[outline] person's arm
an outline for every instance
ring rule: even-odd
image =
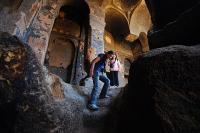
[[[94,72],[94,67],[96,63],[100,61],[100,57],[98,57],[94,59],[91,64],[90,71],[90,77],[92,77]]]

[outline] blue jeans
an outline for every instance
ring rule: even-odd
[[[110,85],[110,81],[106,76],[101,73],[103,72],[98,72],[98,71],[94,73],[93,78],[93,89],[91,93],[91,97],[90,104],[95,104],[96,106],[98,92],[99,88],[99,80],[103,82],[104,84],[100,94],[100,97],[105,97],[107,93],[107,91]]]

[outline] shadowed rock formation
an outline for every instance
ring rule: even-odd
[[[200,45],[193,46],[189,47],[185,46],[179,46],[175,45],[175,46],[166,47],[153,50],[143,55],[136,60],[132,65],[130,71],[129,82],[125,92],[123,96],[118,100],[113,108],[114,112],[110,113],[114,116],[111,119],[111,127],[113,127],[110,132],[121,133],[125,132],[130,133],[137,131],[140,133],[144,132],[163,133],[199,133],[200,131],[199,122],[200,124],[200,84]]]
[[[198,0],[194,0],[189,2],[181,1],[169,1],[161,3],[155,0],[156,1],[151,1],[147,2],[150,3],[151,7],[150,9],[155,10],[154,12],[151,12],[154,27],[148,35],[151,50],[153,48],[155,48],[162,47],[170,45],[185,45],[189,46],[199,44],[200,40],[199,36],[200,25],[199,27],[200,19],[200,4]]]
[[[5,33],[1,33],[0,38],[0,47],[1,55],[0,62],[1,71],[0,75],[1,75],[0,85],[1,95],[0,105],[1,123],[2,121],[1,127],[1,131],[8,132],[47,132],[55,127],[55,123],[49,118],[48,113],[51,113],[50,110],[52,108],[51,104],[53,104],[52,99],[48,90],[45,86],[47,85],[44,80],[44,76],[41,68],[35,56],[30,48],[19,41],[17,38]],[[49,110],[49,112],[46,111]]]
[[[161,29],[166,25],[171,22],[175,21],[180,15],[181,14],[185,11],[196,5],[199,1],[200,0],[175,0],[177,1],[171,0],[166,1],[154,0],[145,0],[150,11],[152,17],[153,25],[154,23],[154,28],[157,30]]]

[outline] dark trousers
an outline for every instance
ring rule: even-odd
[[[118,73],[118,71],[110,71],[110,85],[113,86],[119,86]]]

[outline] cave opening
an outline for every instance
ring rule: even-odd
[[[123,69],[122,70],[122,74],[124,77],[128,77],[127,68],[129,71],[130,65],[128,69],[127,67],[129,66],[125,66],[126,59],[129,59],[131,62],[137,58],[140,54],[148,51],[148,44],[147,33],[151,28],[152,27],[151,16],[147,7],[145,0],[123,1],[124,2],[116,0],[115,0],[112,6],[107,6],[105,12],[105,22],[106,24],[104,34],[105,51],[112,50],[116,51],[118,53],[120,61],[122,64]],[[126,73],[125,71],[126,68]]]
[[[106,27],[105,25],[104,35],[105,51],[112,50],[116,52],[118,56],[118,58],[122,67],[121,71],[122,72],[118,73],[120,78],[121,77],[123,78],[125,73],[125,69],[124,65],[125,58],[131,58],[132,56],[131,48],[130,44],[124,39],[130,34],[130,31],[128,21],[125,15],[118,10],[114,8],[111,7],[106,9],[105,17]],[[122,80],[121,81],[122,83]]]
[[[59,14],[54,23],[54,25],[50,36],[48,48],[46,54],[45,61],[44,65],[45,64],[51,73],[52,73],[58,76],[63,79],[63,81],[73,84],[77,84],[78,81],[79,83],[79,78],[81,78],[80,73],[77,71],[83,67],[84,65],[84,53],[85,55],[84,47],[87,47],[88,38],[89,20],[89,9],[88,5],[84,2],[77,3],[73,2],[68,4],[61,7],[60,10]]]

